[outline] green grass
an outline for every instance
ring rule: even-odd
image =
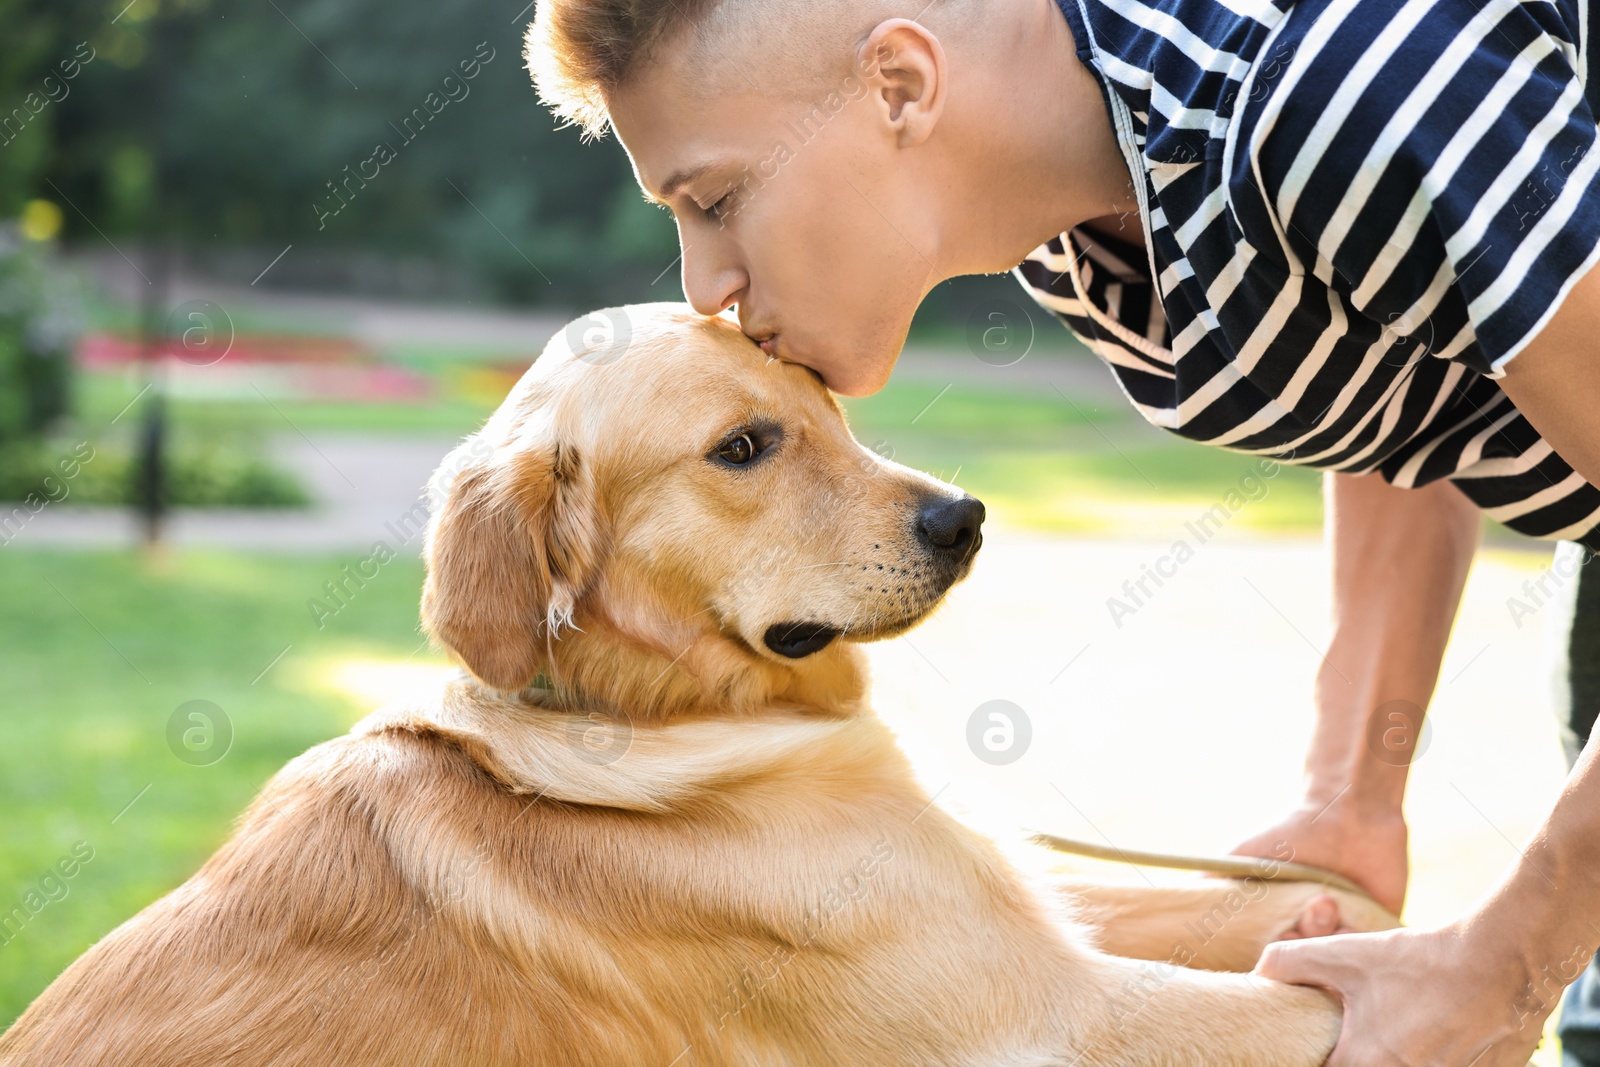
[[[67,894],[36,912],[9,943],[0,943],[0,1028],[9,1023],[60,970],[98,938],[189,876],[224,839],[233,820],[268,777],[308,746],[340,733],[370,709],[326,683],[329,665],[352,659],[404,660],[418,648],[416,609],[422,571],[416,562],[393,560],[319,632],[305,603],[354,556],[304,559],[185,553],[159,562],[128,554],[21,551],[0,549],[0,678],[5,679],[5,714],[0,717],[0,804],[6,831],[0,838],[0,913],[11,911],[81,840],[94,850],[94,858],[65,883]],[[205,767],[184,763],[167,747],[167,722],[180,705],[198,698],[218,705],[233,725],[233,744],[221,760]],[[271,670],[261,673],[287,645],[291,649]]]
[[[1168,536],[1218,503],[1256,470],[1257,458],[1198,445],[1142,424],[1131,410],[1081,400],[1067,401],[1050,389],[1039,393],[1007,392],[957,385],[940,397],[940,385],[913,379],[895,381],[874,397],[845,401],[852,427],[859,440],[898,461],[950,479],[985,501],[994,515],[1012,525],[1048,532]],[[1321,474],[1307,469],[1283,467],[1266,483],[1266,494],[1237,511],[1230,525],[1261,530],[1311,532],[1321,527]]]

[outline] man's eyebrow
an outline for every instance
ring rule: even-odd
[[[646,199],[655,203],[670,207],[669,201],[684,186],[696,180],[713,167],[715,163],[706,161],[676,171],[663,182],[659,193],[645,193]]]

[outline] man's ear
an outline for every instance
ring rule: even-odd
[[[869,93],[894,131],[900,147],[913,147],[926,141],[939,121],[946,95],[948,68],[941,41],[919,23],[901,17],[878,23],[859,48],[856,59],[858,73],[867,84]]]
[[[593,473],[572,448],[551,442],[463,468],[442,488],[443,498],[430,521],[425,549],[428,572],[422,597],[422,621],[428,634],[452,652],[478,678],[496,689],[515,690],[528,686],[548,659],[548,642],[557,639],[561,625],[572,626],[575,605],[597,571],[605,545]]]

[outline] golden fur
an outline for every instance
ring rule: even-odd
[[[193,878],[109,934],[63,973],[0,1040],[0,1064],[164,1067],[364,1065],[949,1065],[1320,1064],[1339,1031],[1337,1006],[1314,990],[1129,958],[1248,969],[1265,943],[1294,924],[1317,888],[1211,880],[1178,890],[1047,884],[941,810],[918,785],[888,730],[867,710],[861,641],[902,631],[933,609],[967,562],[934,564],[914,531],[919,504],[960,494],[855,444],[833,399],[807,370],[767,359],[730,324],[669,305],[622,311],[631,339],[618,359],[556,339],[482,431],[449,457],[436,478],[423,613],[428,631],[468,669],[441,691],[382,711],[293,761],[268,783],[231,838]],[[797,620],[832,625],[845,636],[802,658],[777,654],[763,640],[770,625]],[[776,443],[756,461],[736,468],[711,457],[730,433],[752,425]],[[1381,927],[1391,920],[1362,900],[1340,898],[1347,923]]]

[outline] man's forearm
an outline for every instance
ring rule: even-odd
[[[1420,736],[1421,717],[1430,700],[1477,543],[1480,519],[1476,508],[1446,482],[1419,489],[1396,489],[1375,476],[1328,475],[1328,521],[1334,572],[1334,632],[1317,679],[1318,726],[1307,758],[1308,802],[1340,805],[1347,813],[1398,816],[1409,766]]]
[[[1283,821],[1237,846],[1237,853],[1276,856],[1284,843],[1291,845],[1300,861],[1346,875],[1394,913],[1402,909],[1408,877],[1407,834],[1402,807],[1406,779],[1477,542],[1480,519],[1476,509],[1448,483],[1415,490],[1395,489],[1376,475],[1329,474],[1327,524],[1333,559],[1335,630],[1317,677],[1317,719],[1306,761],[1307,785],[1303,803]]]
[[[1600,752],[1591,744],[1580,757],[1556,805],[1506,879],[1462,926],[1493,956],[1519,965],[1524,989],[1514,1005],[1516,1013],[1543,1016],[1600,947]]]

